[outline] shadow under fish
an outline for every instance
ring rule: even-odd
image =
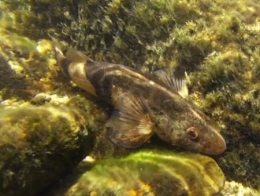
[[[136,70],[123,65],[94,61],[81,52],[74,50],[70,50],[64,55],[58,42],[55,38],[51,37],[53,42],[57,61],[65,75],[66,75],[79,87],[113,105],[114,109],[109,120],[106,124],[108,128],[108,136],[112,142],[119,146],[127,148],[135,148],[146,142],[155,133],[163,140],[173,145],[189,150],[212,155],[217,155],[223,153],[226,148],[226,144],[218,129],[213,124],[210,119],[206,116],[193,104],[188,101],[184,98],[188,93],[185,80],[179,80],[170,76],[165,72],[161,70],[155,72],[154,75],[148,78]]]

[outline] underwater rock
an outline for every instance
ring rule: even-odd
[[[87,128],[88,123],[85,119],[84,115],[81,111],[74,109],[70,109],[63,107],[56,108],[51,106],[37,107],[30,106],[17,108],[10,108],[6,107],[0,107],[0,195],[28,195],[33,195],[45,188],[67,174],[91,151],[93,146],[91,135]]]
[[[78,49],[85,51],[90,57],[96,60],[103,60],[123,64],[149,72],[161,68],[175,70],[178,74],[187,71],[190,99],[223,128],[222,132],[227,142],[227,151],[217,161],[225,173],[228,179],[241,182],[246,185],[257,189],[260,185],[259,165],[260,161],[260,71],[260,42],[259,29],[260,8],[257,0],[224,1],[217,1],[205,0],[191,1],[187,0],[177,1],[146,0],[140,1],[123,1],[114,0],[108,1],[100,0],[84,1],[22,0],[4,1],[0,2],[1,17],[0,56],[0,89],[4,89],[0,93],[0,100],[17,98],[28,100],[40,92],[49,93],[58,89],[57,95],[78,94],[77,90],[70,88],[68,84],[61,80],[62,74],[58,75],[53,62],[47,64],[44,59],[48,57],[46,42],[38,42],[39,48],[35,49],[36,41],[43,38],[49,39],[47,33],[54,35],[61,41],[66,41],[66,47],[76,45]],[[107,153],[113,151],[110,143],[104,141],[102,137],[95,152]],[[49,101],[49,97],[40,96],[31,101],[35,104],[44,104]],[[32,43],[15,35],[23,36],[36,40]],[[37,53],[45,53],[44,57],[39,57]],[[153,143],[151,148],[157,148]],[[81,107],[86,107],[83,103]],[[12,61],[8,62],[11,57]]]
[[[225,196],[258,196],[260,195],[260,191],[255,190],[249,187],[246,187],[239,183],[232,181],[226,181],[225,184],[224,188],[222,189],[221,194]]]
[[[185,195],[190,196],[208,196],[219,192],[224,185],[225,177],[221,170],[213,159],[199,154],[183,153],[177,153],[162,151],[145,151],[132,154],[124,158],[112,158],[103,160],[99,162],[93,167],[79,178],[76,183],[63,193],[55,194],[56,195],[64,195],[68,196],[81,195],[96,195],[100,196],[113,195],[127,195],[131,196],[138,195],[154,195],[163,196],[170,195],[181,196]]]

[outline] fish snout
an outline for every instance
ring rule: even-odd
[[[210,144],[208,143],[206,143],[202,146],[204,146],[204,152],[205,154],[214,155],[218,155],[223,153],[226,149],[226,143],[223,137],[222,136],[220,137],[214,141],[210,142]]]

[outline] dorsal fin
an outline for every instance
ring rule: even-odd
[[[128,96],[122,96],[116,104],[116,108],[112,114],[111,117],[106,124],[107,127],[109,127],[108,136],[116,145],[121,146],[127,148],[135,148],[141,145],[149,139],[153,133],[153,117],[151,112],[144,98],[135,96],[130,97]]]
[[[188,96],[188,90],[185,79],[178,79],[172,76],[169,76],[165,71],[161,70],[158,70],[153,73],[162,81],[162,82],[175,91],[179,93],[178,94],[185,98],[186,97]]]

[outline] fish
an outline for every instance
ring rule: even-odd
[[[137,148],[149,140],[154,133],[165,142],[182,149],[188,150],[210,155],[218,155],[222,153],[226,150],[226,143],[218,128],[212,120],[207,116],[193,103],[185,98],[189,92],[185,81],[169,75],[163,70],[156,71],[152,74],[147,75],[142,73],[136,69],[123,65],[93,60],[82,52],[75,49],[70,50],[64,55],[58,40],[51,36],[56,57],[57,63],[64,74],[74,83],[80,88],[112,105],[114,109],[113,110],[110,117],[106,123],[108,137],[115,145],[126,148]]]

